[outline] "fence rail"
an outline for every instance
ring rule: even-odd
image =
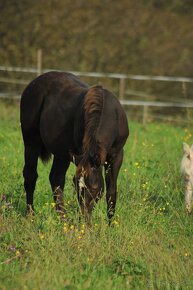
[[[145,75],[138,75],[115,73],[86,72],[74,71],[68,71],[78,76],[86,77],[101,78],[106,78],[115,79],[119,80],[119,98],[122,105],[127,106],[139,106],[143,107],[143,122],[145,123],[147,118],[148,112],[148,107],[160,107],[164,108],[168,107],[175,108],[193,108],[193,102],[185,98],[186,84],[189,83],[193,83],[193,78],[185,77],[173,77]],[[183,99],[179,101],[172,102],[166,101],[150,101],[152,98],[152,96],[146,93],[133,90],[126,90],[126,80],[149,81],[174,82],[178,82],[182,84],[182,91]],[[0,71],[5,72],[9,72],[40,75],[42,73],[55,70],[51,69],[42,69],[42,57],[41,52],[38,52],[37,59],[37,67],[22,67],[4,66],[0,66]],[[0,83],[8,83],[13,84],[24,85],[28,84],[30,80],[14,78],[4,77],[0,77]],[[0,98],[9,99],[20,99],[20,95],[17,93],[6,93],[0,92]],[[125,95],[131,95],[136,97],[143,98],[143,100],[133,100],[125,99]],[[153,96],[154,99],[157,96]],[[54,69],[60,71],[60,70]]]
[[[123,74],[121,73],[111,73],[91,72],[70,71],[69,72],[74,74],[78,76],[82,76],[100,78],[111,78],[122,79],[143,80],[161,81],[172,82],[176,82],[193,83],[193,78],[185,77],[162,76],[142,75]],[[31,73],[37,74],[41,72],[42,73],[48,72],[49,71],[53,71],[53,69],[48,69],[50,68],[44,69],[38,68],[31,67],[25,68],[27,67],[20,67],[4,66],[0,66],[0,71],[14,72]],[[54,69],[57,71],[61,71],[61,69]]]
[[[122,105],[137,106],[157,107],[163,107],[180,108],[193,108],[193,103],[182,103],[168,102],[150,101],[145,101],[127,100],[120,100],[120,101]]]

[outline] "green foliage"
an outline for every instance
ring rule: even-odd
[[[78,205],[72,183],[74,167],[70,167],[67,175],[65,195],[65,200],[69,221],[65,223],[60,221],[55,212],[48,176],[51,164],[45,166],[40,163],[38,167],[39,175],[35,195],[35,203],[36,215],[32,217],[25,217],[25,198],[22,173],[23,163],[23,147],[19,123],[19,106],[0,102],[1,125],[0,130],[0,270],[0,289],[93,289],[189,289],[193,289],[193,280],[192,276],[193,260],[192,237],[193,239],[192,216],[188,216],[185,211],[183,192],[183,183],[179,171],[179,167],[183,141],[193,143],[191,130],[158,123],[149,124],[145,130],[142,125],[135,123],[130,124],[130,136],[125,148],[124,162],[120,171],[118,182],[119,191],[116,215],[110,228],[107,224],[105,198],[100,201],[93,212],[92,228],[88,229],[83,223],[78,222]]]
[[[193,28],[192,19],[192,1],[176,0],[148,0],[134,1],[123,0],[119,1],[111,0],[77,1],[59,0],[44,1],[40,0],[28,1],[23,0],[17,1],[7,0],[1,2],[1,21],[0,32],[1,38],[0,57],[3,65],[30,66],[36,66],[37,50],[43,49],[43,63],[46,68],[58,68],[66,70],[117,72],[144,74],[193,76],[192,63],[192,32]]]

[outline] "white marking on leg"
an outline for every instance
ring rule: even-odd
[[[86,184],[85,183],[84,178],[82,175],[79,180],[79,189],[81,190],[85,188],[86,188]]]

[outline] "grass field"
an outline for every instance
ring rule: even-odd
[[[35,204],[36,214],[34,218],[25,218],[25,197],[22,174],[23,164],[23,147],[20,130],[19,117],[19,106],[0,103],[0,245],[0,289],[66,289],[70,290],[81,289],[100,290],[121,289],[193,289],[193,217],[186,214],[184,205],[183,184],[179,170],[183,141],[191,143],[193,139],[190,129],[177,127],[170,125],[157,123],[149,124],[145,130],[140,123],[130,123],[130,137],[125,147],[124,161],[119,175],[118,186],[119,193],[115,218],[111,227],[107,226],[105,198],[100,201],[93,214],[92,229],[87,229],[84,224],[78,224],[77,203],[76,197],[72,184],[74,166],[70,167],[67,175],[65,195],[66,206],[69,218],[69,224],[61,223],[55,213],[48,177],[51,163],[45,166],[40,162],[38,169],[39,177],[36,188],[35,197]]]

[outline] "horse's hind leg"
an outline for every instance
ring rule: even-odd
[[[65,212],[64,207],[63,191],[65,182],[65,175],[70,163],[69,157],[67,154],[66,158],[63,158],[61,159],[55,156],[54,157],[53,163],[49,178],[54,196],[54,200],[56,205],[56,209],[59,213],[63,214]]]
[[[25,163],[23,171],[24,181],[24,187],[26,192],[27,212],[33,212],[33,196],[35,188],[36,182],[38,176],[37,171],[37,164],[39,152],[39,148],[37,145],[33,145],[25,144]]]

